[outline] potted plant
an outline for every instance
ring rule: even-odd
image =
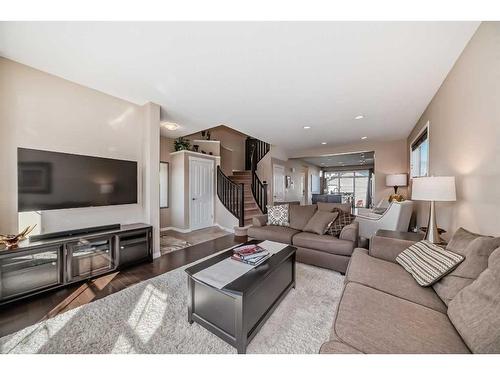
[[[174,141],[174,145],[175,151],[188,150],[189,150],[190,146],[190,142],[189,140],[182,137],[180,137]]]

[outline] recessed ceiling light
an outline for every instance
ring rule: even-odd
[[[304,126],[303,129],[309,129],[312,127],[310,126]]]
[[[323,142],[320,144],[325,145],[327,144],[327,142]]]
[[[168,130],[177,130],[180,126],[178,124],[169,122],[162,122],[161,125],[162,126]]]
[[[354,118],[355,120],[359,120],[364,118],[364,115],[359,115]]]
[[[369,137],[366,136],[361,137],[362,140],[365,140]]]

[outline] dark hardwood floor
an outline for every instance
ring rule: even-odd
[[[246,241],[246,238],[228,235],[219,238],[198,244],[161,256],[152,262],[138,265],[78,284],[9,304],[0,307],[0,337],[10,334],[33,324],[55,316],[61,313],[104,297],[130,286],[185,265],[217,252]]]

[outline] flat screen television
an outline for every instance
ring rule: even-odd
[[[63,153],[22,148],[18,148],[18,212],[74,208],[83,207],[117,205],[137,203],[137,162]]]

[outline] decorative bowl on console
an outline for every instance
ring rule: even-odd
[[[12,249],[17,247],[20,241],[24,240],[27,236],[36,226],[36,223],[35,225],[26,227],[24,230],[19,233],[15,235],[11,234],[4,235],[0,235],[0,244],[5,244],[7,249]]]

